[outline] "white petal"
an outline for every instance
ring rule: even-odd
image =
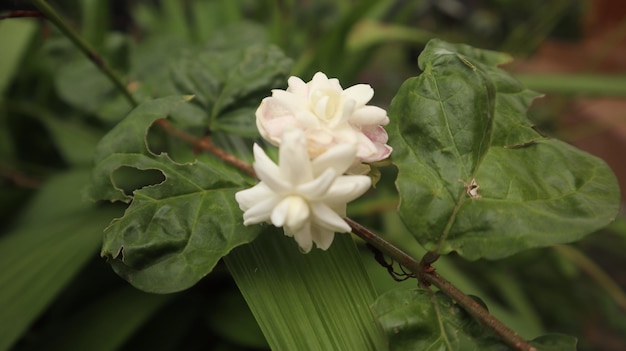
[[[324,120],[326,120],[330,118],[330,116],[327,116],[327,106],[329,102],[329,96],[325,95],[318,99],[313,109],[316,115],[320,118]]]
[[[316,175],[321,173],[328,168],[334,169],[338,175],[345,173],[348,168],[352,165],[356,157],[356,149],[354,145],[350,144],[338,144],[340,145],[333,146],[321,155],[315,158],[312,162],[313,171]]]
[[[369,163],[379,161],[388,158],[391,153],[393,150],[391,147],[385,144],[375,143],[375,145],[377,148],[377,152],[367,157],[362,158],[362,161],[365,162]]]
[[[333,124],[328,126],[332,127],[336,127],[338,124],[350,121],[351,117],[355,110],[356,102],[355,100],[351,99],[344,99],[340,118],[335,119]]]
[[[298,129],[292,129],[284,132],[279,152],[279,163],[281,178],[289,182],[292,187],[313,180],[313,171],[307,149],[306,140],[302,131]]]
[[[255,205],[246,211],[244,213],[243,217],[244,221],[244,225],[256,224],[264,222],[269,221],[272,211],[280,199],[277,197],[272,197],[260,202]]]
[[[304,130],[317,129],[322,127],[322,124],[320,120],[314,113],[307,109],[307,110],[302,109],[295,114],[295,118],[298,122],[296,126],[298,127],[302,127]]]
[[[350,232],[351,228],[338,214],[325,204],[320,202],[311,203],[311,208],[313,215],[313,223],[321,228],[329,230],[335,232]]]
[[[330,88],[329,84],[329,80],[327,76],[323,73],[321,72],[317,72],[313,77],[311,81],[308,83],[309,91],[309,98],[316,90],[321,89],[325,89]]]
[[[384,128],[381,126],[366,126],[368,127],[363,127],[361,130],[362,132],[366,137],[374,142],[381,143],[385,144],[388,140],[388,135]]]
[[[298,77],[294,76],[291,76],[288,80],[288,86],[287,91],[306,98],[308,93],[308,89],[306,84],[303,80]]]
[[[288,236],[293,236],[300,248],[303,253],[309,253],[313,245],[311,234],[311,225],[307,223],[307,224],[303,226],[300,230],[294,233],[286,234]]]
[[[372,127],[363,128],[362,130],[365,136],[370,140],[371,140],[376,150],[375,152],[371,152],[371,154],[366,156],[362,154],[361,160],[364,162],[373,162],[378,161],[383,159],[388,158],[393,149],[388,145],[386,143],[388,139],[388,135],[386,131],[380,126],[370,126]]]
[[[255,159],[253,166],[258,178],[262,181],[273,191],[278,194],[283,194],[287,192],[291,189],[291,185],[287,180],[283,179],[279,168],[265,153],[261,147],[256,144],[253,147]]]
[[[324,197],[323,201],[331,206],[345,204],[363,195],[371,186],[371,180],[368,176],[358,175],[350,175],[348,176],[342,176],[337,178],[329,190]]]
[[[368,105],[357,109],[352,113],[350,117],[350,121],[353,125],[357,126],[380,125],[385,125],[389,123],[389,119],[385,110],[381,108],[376,106],[372,106]]]
[[[342,86],[340,84],[339,80],[336,78],[330,78],[332,79],[328,79],[328,81],[329,87],[335,90],[341,91],[342,93],[343,89]]]
[[[298,196],[294,196],[290,203],[289,209],[289,213],[285,227],[289,227],[290,231],[295,231],[300,230],[303,226],[309,222],[310,218],[310,209],[308,203]]]
[[[274,145],[279,145],[283,134],[285,129],[293,128],[299,126],[299,121],[293,116],[286,116],[282,117],[279,117],[268,120],[265,120],[257,118],[257,128],[263,138],[269,142]]]
[[[255,160],[253,166],[257,167],[260,169],[264,170],[264,173],[273,177],[280,177],[280,170],[278,166],[269,158],[262,148],[262,147],[255,143],[253,146],[253,153]]]
[[[320,198],[326,194],[333,184],[338,175],[333,168],[328,168],[318,177],[312,181],[301,185],[296,188],[296,191],[303,196],[310,200],[314,200]]]
[[[319,249],[326,250],[329,248],[333,241],[335,234],[333,231],[324,229],[320,227],[316,226],[312,226],[311,231],[311,236],[313,241]]]
[[[283,227],[287,219],[289,212],[289,197],[283,199],[271,210],[271,214],[270,219],[272,224],[277,227]]]
[[[370,158],[378,153],[378,149],[373,141],[369,139],[366,135],[362,134],[358,134],[357,153],[357,157],[361,160],[369,159]]]
[[[374,94],[374,91],[369,84],[358,84],[344,90],[344,96],[355,100],[358,106],[362,106],[366,104],[366,103],[370,101]]]
[[[312,81],[314,80],[318,80],[327,81],[328,79],[327,75],[322,72],[319,72],[319,71],[315,73],[312,79]]]
[[[286,232],[295,232],[301,229],[309,220],[310,212],[307,202],[298,196],[288,196],[275,206],[271,214],[271,223],[278,227],[284,227]]]
[[[331,131],[336,143],[338,144],[342,143],[355,144],[358,142],[359,138],[362,134],[358,129],[349,124],[350,123],[345,122],[337,125]]]
[[[272,97],[267,98],[263,99],[268,101],[276,105],[281,105],[283,109],[285,109],[292,112],[292,113],[301,109],[306,108],[308,100],[306,97],[300,96],[295,94],[288,91],[280,90],[272,90]]]
[[[235,194],[235,198],[239,205],[241,210],[245,211],[252,207],[256,204],[275,195],[263,182],[261,182],[251,188],[240,191]]]

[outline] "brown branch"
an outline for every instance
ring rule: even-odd
[[[24,188],[35,189],[41,186],[42,182],[41,180],[36,178],[19,173],[19,172],[9,168],[0,167],[0,180],[5,179],[15,185]]]
[[[438,258],[438,254],[428,252],[421,261],[418,261],[378,235],[349,218],[344,218],[351,227],[354,234],[360,237],[368,243],[382,251],[414,273],[423,287],[434,286],[451,298],[481,323],[490,329],[512,348],[521,351],[537,351],[537,349],[489,313],[485,308],[448,281],[439,275],[431,265]]]
[[[42,12],[38,11],[17,10],[7,14],[1,15],[0,16],[0,20],[2,20],[12,18],[44,18],[45,16]]]
[[[233,155],[228,153],[211,142],[209,137],[199,138],[182,130],[175,128],[167,119],[159,119],[154,123],[163,129],[164,131],[173,136],[192,145],[196,149],[208,152],[214,155],[225,162],[230,164],[245,173],[256,179],[256,173],[251,165],[239,159]]]

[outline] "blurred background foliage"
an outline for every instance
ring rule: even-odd
[[[623,190],[626,182],[626,4],[618,0],[438,0],[309,0],[173,0],[149,1],[61,0],[51,2],[116,71],[122,74],[132,92],[142,100],[171,94],[168,63],[186,53],[259,40],[275,44],[293,59],[292,73],[308,80],[317,70],[339,79],[344,86],[367,82],[376,90],[375,103],[386,108],[404,79],[419,74],[416,58],[427,41],[433,37],[511,53],[516,60],[506,67],[531,88],[548,94],[536,102],[529,115],[544,133],[563,139],[606,160],[617,174]],[[112,350],[116,349],[187,350],[263,350],[267,344],[223,264],[189,291],[170,295],[151,295],[137,291],[116,275],[98,254],[102,229],[124,210],[120,205],[85,203],[81,189],[88,183],[94,145],[131,107],[102,75],[50,23],[38,18],[0,20],[0,231],[0,350]],[[528,339],[549,331],[579,336],[579,350],[626,350],[626,259],[626,221],[623,213],[614,224],[576,244],[529,251],[504,260],[468,262],[453,256],[443,258],[435,267],[465,292],[482,297],[494,314]],[[394,211],[397,201],[393,185],[394,169],[387,166],[374,196],[351,205],[349,214],[420,258],[424,251],[404,230]],[[415,280],[396,283],[363,246],[363,259],[379,292],[398,287],[415,288]],[[158,174],[119,174],[119,181],[129,180],[128,189],[161,181]],[[178,118],[183,125],[214,125],[191,107]],[[11,0],[0,5],[1,14],[32,9],[27,1]],[[249,148],[227,138],[226,133],[216,138],[226,149],[241,155]],[[243,136],[250,134],[249,125],[218,125],[225,132],[239,131]]]

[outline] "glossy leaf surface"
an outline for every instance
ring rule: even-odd
[[[391,120],[389,128],[390,143],[394,148],[393,158],[399,170],[397,185],[401,198],[400,215],[414,237],[429,250],[445,254],[454,251],[469,259],[504,257],[529,248],[574,241],[604,226],[614,219],[619,206],[619,189],[614,175],[603,161],[562,142],[545,137],[536,131],[526,116],[526,110],[536,94],[526,89],[507,73],[495,66],[508,61],[508,56],[499,53],[432,40],[419,57],[419,65],[423,73],[406,81],[392,102],[389,113]]]

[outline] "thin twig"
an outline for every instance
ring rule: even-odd
[[[45,0],[30,0],[31,3],[40,10],[43,15],[50,21],[78,47],[100,71],[102,71],[123,95],[130,104],[135,107],[139,104],[120,79],[99,55],[92,49],[90,45],[81,38],[63,19]]]
[[[470,297],[462,292],[448,281],[439,275],[431,265],[439,256],[428,252],[420,262],[415,259],[378,235],[349,218],[344,218],[351,227],[354,234],[360,237],[368,243],[382,251],[393,259],[412,271],[417,277],[421,284],[426,286],[433,285],[455,301],[469,313],[484,325],[490,329],[506,343],[516,350],[523,351],[537,351],[537,349],[489,313],[485,308]]]
[[[43,13],[39,11],[38,11],[17,10],[3,15],[0,15],[0,20],[2,20],[12,18],[40,18],[45,17]]]
[[[195,148],[201,150],[211,153],[220,159],[232,165],[238,169],[256,179],[256,173],[251,165],[228,153],[211,142],[209,137],[199,138],[182,130],[175,128],[167,119],[160,119],[155,122],[156,124],[169,134],[189,144]]]
[[[5,179],[13,184],[24,188],[35,189],[41,186],[42,181],[41,180],[18,172],[18,171],[0,166],[0,182],[4,181]]]

